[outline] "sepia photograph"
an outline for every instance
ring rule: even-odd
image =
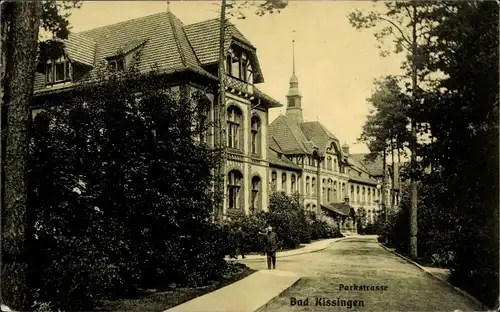
[[[187,312],[436,311],[499,311],[499,196],[499,0],[189,0],[158,1],[0,0],[0,297],[1,311],[68,312],[74,311]]]

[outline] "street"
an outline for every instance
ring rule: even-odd
[[[333,243],[326,249],[322,251],[277,259],[277,269],[294,272],[303,277],[297,284],[269,303],[263,311],[293,311],[329,311],[352,310],[377,311],[478,311],[479,307],[444,283],[428,275],[419,269],[381,247],[374,236],[361,236]],[[249,261],[244,263],[254,269],[263,269],[267,267],[264,262]]]

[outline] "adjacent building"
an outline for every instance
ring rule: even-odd
[[[269,110],[284,106],[258,89],[258,85],[264,82],[264,75],[259,63],[256,47],[233,25],[229,24],[226,31],[226,117],[227,151],[224,213],[229,214],[236,211],[247,213],[268,209],[269,194],[273,191],[283,191],[289,194],[297,193],[303,198],[306,209],[317,213],[322,212],[340,220],[352,219],[360,207],[365,208],[371,221],[380,210],[381,188],[379,164],[369,164],[359,155],[350,155],[348,145],[341,146],[339,140],[320,122],[305,122],[302,115],[303,105],[294,66],[287,97],[286,113],[273,121],[269,121]],[[203,92],[205,100],[211,103],[207,118],[214,121],[217,111],[219,20],[214,19],[185,26],[172,12],[168,11],[148,16],[68,35],[62,55],[48,57],[40,61],[35,80],[35,99],[32,109],[34,119],[40,111],[53,106],[64,106],[61,94],[75,92],[75,85],[95,80],[101,71],[116,72],[123,71],[133,64],[142,72],[147,72],[154,66],[157,72],[165,77],[165,88],[180,94],[188,95],[194,92]],[[211,128],[205,141],[212,146],[217,132]]]

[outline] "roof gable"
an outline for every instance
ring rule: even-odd
[[[313,141],[319,148],[321,154],[328,147],[331,141],[335,141],[338,144],[338,140],[335,135],[334,135],[319,122],[317,120],[312,122],[304,122],[300,123],[300,127],[309,140]],[[338,146],[337,147],[341,154],[341,148]]]
[[[298,125],[294,122],[290,120],[284,115],[281,115],[273,121],[269,126],[268,131],[268,136],[274,138],[279,146],[280,146],[284,153],[289,154],[307,154],[312,152],[305,146],[304,142],[307,142],[308,140]]]

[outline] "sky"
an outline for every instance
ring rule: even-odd
[[[365,144],[355,144],[371,107],[366,100],[373,92],[374,80],[383,76],[401,73],[400,66],[403,59],[401,55],[380,56],[377,42],[371,29],[359,31],[350,25],[347,15],[355,9],[372,10],[375,4],[371,1],[337,1],[293,0],[278,14],[256,16],[251,9],[243,11],[245,19],[230,18],[232,22],[256,48],[265,82],[259,85],[260,89],[285,105],[289,82],[292,72],[292,40],[295,40],[295,66],[302,98],[303,116],[306,121],[319,121],[337,137],[341,144],[349,143],[351,153],[360,153],[369,152]],[[167,6],[185,25],[220,16],[220,1],[190,1],[156,1],[84,1],[81,8],[72,10],[69,19],[72,33],[152,14],[167,10]],[[286,114],[286,107],[270,109],[270,122],[281,114]]]

